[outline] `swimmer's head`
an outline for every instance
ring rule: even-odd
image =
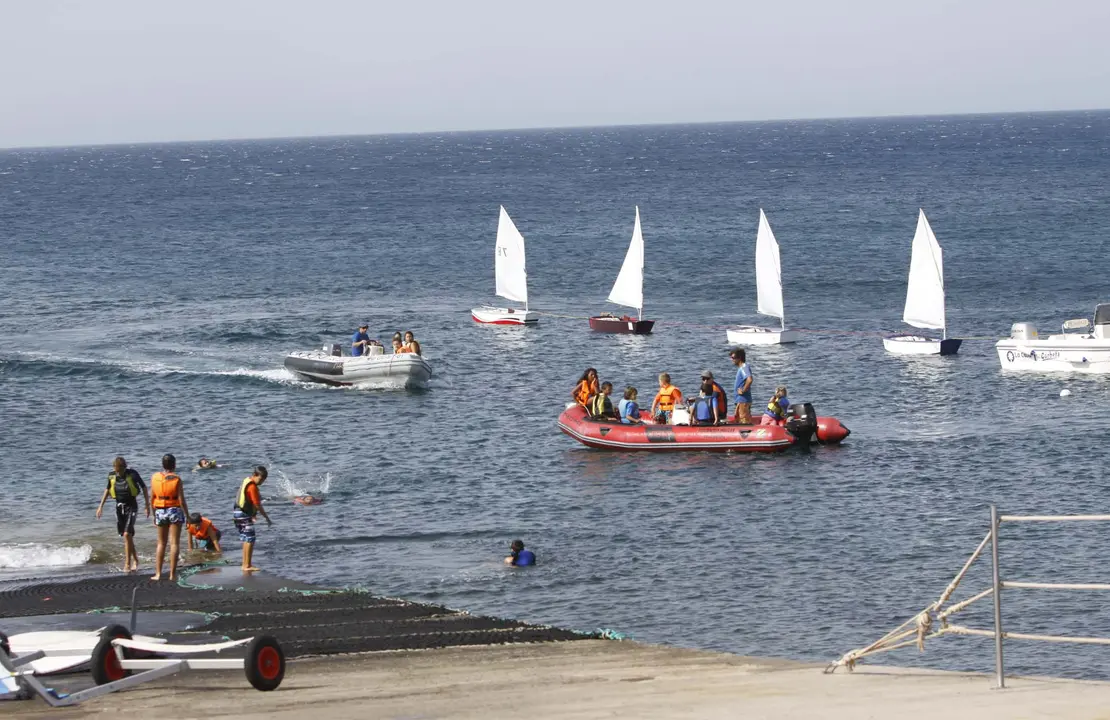
[[[514,552],[519,552],[523,550],[525,546],[522,540],[516,538],[511,544],[510,549]]]

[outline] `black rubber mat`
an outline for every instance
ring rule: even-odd
[[[0,630],[4,629],[3,618],[60,613],[76,613],[113,608],[130,609],[132,592],[137,589],[136,603],[139,610],[201,612],[213,619],[202,631],[237,639],[262,634],[277,636],[289,657],[385,650],[416,649],[452,646],[569,640],[586,637],[579,633],[496,618],[473,615],[438,606],[372,596],[368,593],[338,590],[303,593],[304,584],[292,590],[278,582],[255,583],[249,591],[187,588],[168,582],[155,583],[144,577],[116,575],[108,577],[48,583],[0,592]]]

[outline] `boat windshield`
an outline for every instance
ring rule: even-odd
[[[1096,305],[1094,320],[1094,325],[1110,325],[1110,303]]]

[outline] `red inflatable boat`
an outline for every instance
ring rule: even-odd
[[[614,421],[592,420],[583,406],[575,404],[567,407],[560,416],[558,423],[560,430],[588,447],[615,450],[672,451],[708,450],[713,451],[764,452],[778,452],[796,445],[808,445],[812,443],[831,444],[840,443],[851,432],[835,418],[816,416],[809,404],[792,406],[800,412],[787,421],[786,426],[770,426],[726,424],[715,426],[665,425],[648,421],[642,424],[625,424]]]

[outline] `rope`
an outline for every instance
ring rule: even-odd
[[[1006,522],[1056,522],[1079,521],[1110,521],[1110,515],[1030,515],[1026,516],[1018,515],[1001,515],[998,520]]]
[[[1046,589],[1091,590],[1110,590],[1110,584],[1102,583],[1048,583],[1016,581],[1006,581],[1001,583],[1002,588],[1006,589],[1015,588]]]
[[[837,660],[829,664],[824,670],[826,674],[834,672],[837,667],[844,666],[851,671],[858,661],[869,655],[885,652],[913,644],[923,651],[926,639],[939,636],[948,632],[947,618],[990,594],[990,589],[985,593],[981,593],[951,606],[943,611],[939,610],[949,600],[974,562],[978,559],[990,541],[989,531],[959,571],[937,599],[923,610],[868,646],[850,651]],[[933,630],[934,620],[941,620],[941,628]]]
[[[897,331],[879,330],[849,330],[826,328],[787,328],[793,331],[801,333],[819,335],[837,335],[871,337],[881,337],[895,334]],[[675,320],[656,320],[655,325],[660,326],[673,326],[704,329],[709,330],[728,330],[738,328],[738,323],[724,324],[709,324]],[[583,316],[533,310],[531,310],[541,316],[572,320],[589,320],[591,316]],[[997,341],[999,336],[965,336],[959,339],[965,341]]]
[[[1058,636],[1011,632],[1003,631],[1002,635],[1003,639],[1020,640],[1031,640],[1064,643],[1102,645],[1110,645],[1110,638]],[[962,635],[986,637],[995,637],[995,631],[985,630],[953,625],[946,629],[948,633]]]

